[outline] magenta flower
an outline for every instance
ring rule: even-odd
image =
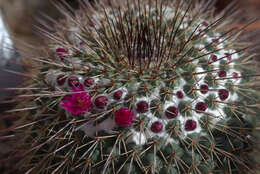
[[[91,97],[85,92],[83,85],[79,85],[78,87],[72,87],[72,90],[78,93],[74,93],[69,96],[66,96],[63,98],[67,100],[62,102],[61,101],[60,106],[62,106],[67,111],[72,113],[73,114],[78,115],[76,114],[81,114],[86,112],[90,109],[91,105]],[[80,92],[82,93],[79,93]]]
[[[116,124],[122,127],[127,127],[131,125],[134,118],[134,114],[127,108],[121,108],[115,112],[115,120]]]

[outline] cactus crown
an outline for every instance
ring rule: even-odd
[[[111,174],[158,173],[162,174],[201,173],[231,173],[248,172],[255,163],[250,154],[255,150],[255,129],[259,112],[259,94],[252,87],[256,75],[252,68],[251,57],[246,50],[251,47],[236,43],[240,30],[223,28],[230,20],[227,14],[215,19],[212,15],[212,7],[185,1],[172,1],[131,0],[108,4],[97,4],[93,7],[87,3],[81,2],[84,9],[71,16],[66,11],[67,21],[58,22],[56,33],[45,33],[51,39],[47,46],[48,53],[40,66],[40,73],[30,86],[30,98],[26,104],[34,107],[23,120],[30,122],[15,129],[24,131],[23,147],[31,148],[24,158],[29,162],[25,169],[32,173],[94,173]],[[65,7],[60,9],[65,12]]]

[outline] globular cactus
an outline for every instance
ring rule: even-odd
[[[39,28],[47,39],[46,55],[42,58],[33,58],[40,63],[33,79],[27,83],[26,93],[19,96],[27,98],[18,108],[21,119],[13,130],[20,139],[16,153],[22,152],[22,160],[16,165],[27,173],[114,174],[139,174],[143,173],[176,174],[196,174],[253,173],[258,163],[257,154],[257,130],[259,114],[259,93],[254,86],[259,82],[253,58],[255,56],[247,51],[256,45],[240,41],[238,35],[243,32],[244,27],[231,27],[236,12],[232,7],[219,15],[214,15],[212,4],[206,2],[159,0],[128,0],[91,4],[80,1],[81,10],[74,12],[67,6],[58,6],[67,18],[56,24],[56,31],[51,33]]]

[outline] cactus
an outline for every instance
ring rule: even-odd
[[[212,4],[185,1],[157,0],[127,0],[108,3],[97,3],[92,5],[80,0],[82,9],[73,13],[66,5],[58,8],[65,14],[66,19],[56,23],[55,32],[51,33],[39,28],[47,39],[44,58],[35,58],[39,63],[35,75],[22,90],[27,91],[19,96],[27,99],[19,105],[17,112],[21,115],[21,119],[12,130],[21,138],[14,152],[22,154],[22,160],[16,166],[29,173],[65,173],[135,174],[148,173],[171,174],[194,174],[253,173],[258,163],[257,154],[257,128],[259,113],[259,93],[254,86],[259,82],[253,59],[254,55],[248,52],[255,44],[239,41],[238,36],[244,28],[231,28],[234,10],[215,16]]]

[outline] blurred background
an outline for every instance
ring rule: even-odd
[[[0,0],[0,131],[10,126],[15,118],[6,116],[7,115],[3,113],[14,106],[8,102],[13,94],[13,93],[3,89],[9,87],[15,88],[23,81],[23,77],[9,72],[12,71],[23,72],[24,70],[18,53],[15,49],[31,52],[32,50],[23,43],[34,45],[36,47],[41,45],[42,39],[38,36],[34,26],[36,24],[36,18],[41,18],[41,14],[46,13],[56,20],[61,17],[57,10],[50,2],[50,0]],[[260,0],[237,0],[233,5],[238,5],[240,9],[244,11],[242,18],[241,24],[248,22],[249,19],[253,18],[260,17]],[[11,168],[8,163],[4,163],[2,160],[8,151],[8,143],[0,139],[0,172],[2,174],[13,173],[11,172],[18,174],[14,171],[10,172]],[[217,12],[219,12],[233,2],[233,0],[217,0],[216,6]],[[252,30],[260,28],[260,22],[256,22],[256,23],[247,28],[247,30]],[[78,8],[78,3],[74,0],[65,0],[76,9]]]

